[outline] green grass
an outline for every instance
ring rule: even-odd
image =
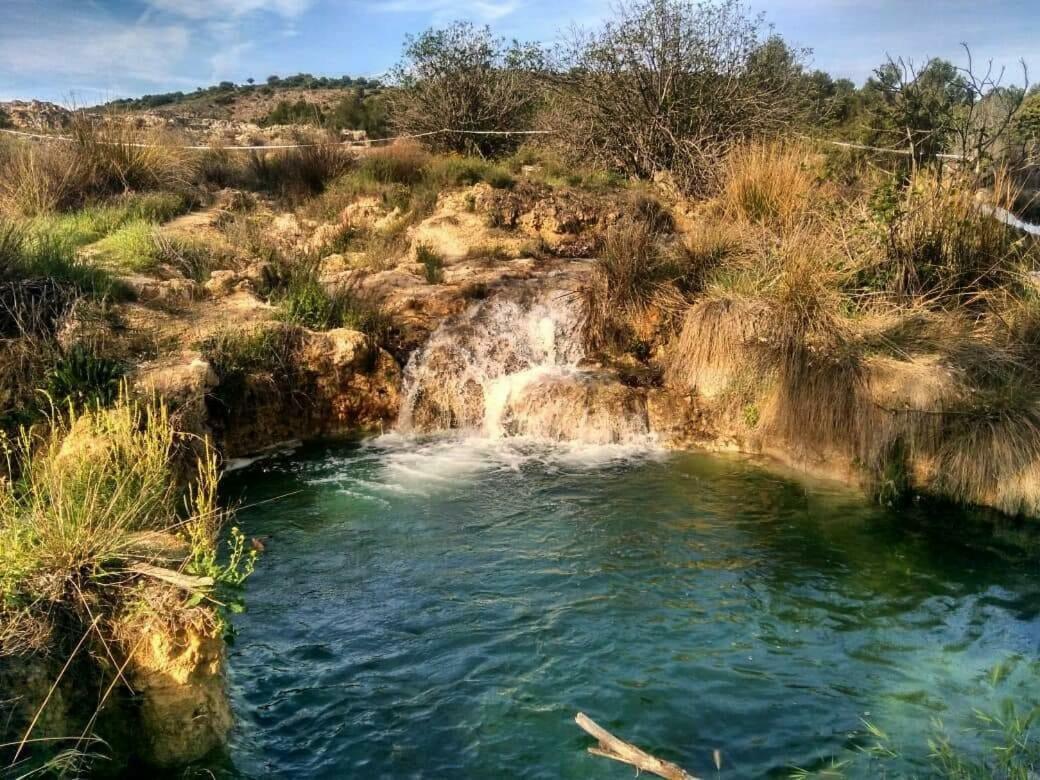
[[[157,224],[139,218],[128,222],[96,243],[94,259],[99,265],[119,271],[131,271],[140,272],[152,270],[160,258],[160,251],[156,236]]]
[[[323,284],[312,269],[303,268],[291,275],[285,287],[277,293],[275,299],[280,307],[282,320],[316,331],[346,328],[363,332],[382,343],[387,339],[391,326],[387,316],[373,303],[369,301],[354,287],[348,284],[333,286]]]
[[[448,189],[486,182],[497,188],[511,188],[515,183],[515,178],[507,167],[478,158],[458,156],[431,156],[415,147],[394,146],[376,150],[360,158],[356,167],[330,184],[323,196],[309,210],[324,218],[333,218],[360,197],[373,196],[381,199],[388,209],[398,208],[414,221],[433,212],[439,194]]]
[[[102,619],[105,629],[117,619],[136,590],[127,587],[127,565],[149,557],[132,546],[134,532],[158,531],[188,538],[195,547],[192,556],[204,559],[217,545],[217,531],[224,514],[216,510],[216,459],[208,450],[199,458],[193,488],[186,492],[182,486],[177,433],[163,404],[140,404],[122,395],[114,406],[55,414],[44,430],[24,431],[14,447],[21,477],[15,482],[0,483],[0,655],[32,649],[35,642],[46,641],[43,651],[58,651],[69,637],[75,642],[85,626]],[[51,633],[71,632],[65,641]]]
[[[47,234],[36,234],[17,225],[0,221],[0,281],[11,280],[46,279],[70,288],[77,293],[97,298],[109,298],[121,299],[127,296],[127,290],[116,281],[108,271],[79,259],[73,244],[59,236]]]
[[[443,273],[444,261],[442,256],[424,243],[420,243],[416,250],[416,259],[424,268],[426,281],[430,284],[439,284],[443,279]]]
[[[124,197],[111,202],[92,205],[73,212],[43,216],[28,221],[27,228],[30,234],[43,238],[52,238],[77,248],[102,239],[133,220],[144,220],[150,222],[165,222],[189,210],[192,201],[182,194],[156,192]]]
[[[609,192],[624,188],[627,184],[626,177],[616,172],[589,168],[569,162],[548,150],[530,146],[522,146],[513,155],[503,161],[502,165],[514,174],[520,174],[525,166],[532,168],[526,175],[535,181],[539,181],[553,187],[567,186],[594,192]]]
[[[350,303],[347,296],[330,291],[324,286],[313,271],[299,271],[291,276],[287,285],[277,298],[283,319],[313,330],[329,330],[342,327]]]

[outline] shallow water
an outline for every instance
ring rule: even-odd
[[[714,776],[712,750],[721,750],[724,777],[788,776],[792,767],[821,767],[833,757],[856,757],[849,774],[876,778],[882,769],[859,755],[864,719],[888,731],[901,757],[883,765],[890,776],[922,768],[936,716],[967,749],[979,749],[970,727],[972,708],[993,709],[1008,696],[1027,706],[1039,700],[1040,582],[1033,552],[999,539],[957,510],[918,507],[889,512],[844,489],[790,481],[742,460],[611,447],[544,447],[520,442],[386,437],[362,444],[316,448],[256,465],[229,478],[228,490],[248,504],[238,515],[247,534],[267,538],[267,551],[247,589],[248,611],[233,620],[238,637],[230,652],[231,693],[238,722],[228,757],[212,768],[217,774],[259,777],[631,778],[632,769],[587,754],[573,715],[582,710],[613,732],[702,776]]]

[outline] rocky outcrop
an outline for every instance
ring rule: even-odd
[[[564,188],[554,189],[525,180],[511,190],[495,189],[485,184],[475,186],[471,195],[475,211],[483,216],[488,225],[495,227],[516,230],[529,239],[534,239],[558,257],[593,257],[599,245],[603,232],[617,217],[617,209],[604,199],[585,192]]]
[[[287,365],[280,367],[278,376],[262,370],[248,375],[224,376],[205,400],[208,422],[226,457],[254,454],[282,441],[347,436],[384,429],[397,417],[400,370],[397,361],[368,335],[347,328],[324,332],[299,331]]]
[[[132,645],[134,649],[125,673],[134,692],[133,701],[139,709],[137,757],[143,762],[160,767],[182,766],[198,760],[223,745],[233,722],[224,679],[225,643],[216,629],[201,627],[183,627],[173,633],[163,625],[153,625],[146,628]]]
[[[7,120],[13,128],[20,130],[43,133],[58,131],[66,127],[72,119],[72,112],[56,104],[44,101],[35,100],[27,101],[15,100],[0,103],[0,113],[6,116]]]

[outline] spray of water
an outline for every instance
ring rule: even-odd
[[[408,433],[455,430],[489,439],[521,437],[558,442],[581,442],[591,444],[629,444],[646,441],[649,437],[645,401],[640,394],[601,372],[586,370],[580,365],[586,354],[578,334],[578,314],[575,299],[558,289],[510,296],[500,295],[472,306],[464,314],[441,325],[424,348],[412,356],[405,370],[403,400],[398,426],[399,432]]]

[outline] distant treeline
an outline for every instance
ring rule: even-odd
[[[263,84],[259,84],[252,78],[247,79],[245,84],[237,84],[231,81],[223,81],[218,84],[207,87],[201,87],[189,92],[178,91],[155,94],[147,94],[137,98],[128,98],[111,101],[107,106],[135,110],[143,110],[201,99],[208,99],[223,105],[232,102],[236,94],[256,90],[264,94],[270,94],[277,90],[290,89],[346,89],[377,90],[382,86],[379,80],[362,77],[343,76],[339,77],[315,76],[308,73],[300,73],[295,75],[284,77],[269,75]]]

